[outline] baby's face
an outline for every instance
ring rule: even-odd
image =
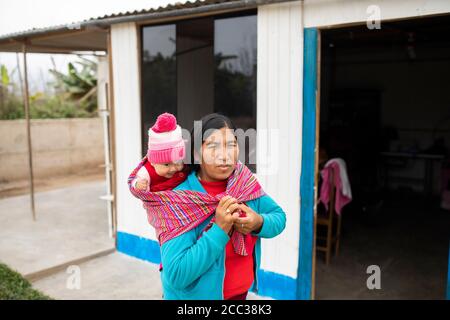
[[[182,170],[184,166],[183,162],[181,161],[179,162],[175,162],[156,164],[152,164],[155,169],[156,173],[160,176],[167,178],[172,178],[175,173]]]

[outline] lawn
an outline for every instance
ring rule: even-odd
[[[30,283],[18,273],[14,271],[9,268],[4,264],[0,263],[0,300],[51,300],[51,298],[42,293],[37,290],[33,289]]]

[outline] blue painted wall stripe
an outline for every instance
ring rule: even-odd
[[[313,240],[314,214],[313,210],[314,200],[314,156],[316,121],[316,107],[317,53],[317,41],[318,31],[314,28],[306,28],[304,31],[304,55],[303,96],[303,117],[302,140],[302,165],[300,181],[300,195],[301,199],[300,214],[300,225],[299,256],[297,282],[297,298],[303,300],[311,299],[312,285],[312,278]]]
[[[158,264],[161,262],[161,258],[159,245],[156,241],[148,239],[127,233],[123,232],[117,232],[117,250],[122,253],[153,263]]]
[[[159,264],[161,260],[159,244],[155,241],[127,233],[123,232],[117,232],[117,250],[123,253],[152,263]],[[291,300],[296,298],[295,294],[296,290],[296,279],[280,274],[260,269],[257,271],[258,275],[259,287],[258,295],[269,297],[276,299]]]
[[[260,269],[257,271],[259,284],[258,285],[258,295],[275,299],[282,300],[296,300],[296,279],[280,274]]]

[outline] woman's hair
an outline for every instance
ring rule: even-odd
[[[230,118],[224,115],[217,113],[211,113],[201,118],[199,121],[201,121],[201,133],[199,129],[197,133],[192,127],[191,134],[191,170],[198,171],[200,165],[197,163],[195,163],[194,154],[196,150],[200,155],[200,150],[203,143],[213,132],[215,129],[219,130],[223,128],[228,128],[233,130],[237,130]],[[201,141],[201,143],[195,144],[195,141]],[[197,147],[197,149],[194,148]]]

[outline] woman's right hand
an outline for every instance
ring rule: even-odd
[[[220,200],[216,209],[215,216],[215,223],[223,230],[227,233],[229,233],[235,221],[239,216],[240,209],[238,201],[234,198],[230,196],[225,196]]]

